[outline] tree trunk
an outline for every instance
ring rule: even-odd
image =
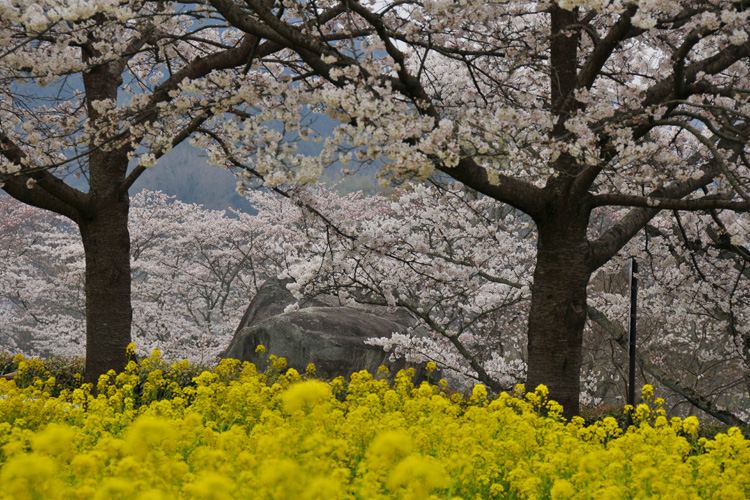
[[[107,135],[97,138],[95,134],[89,141],[89,207],[78,221],[84,247],[86,266],[86,370],[84,381],[96,384],[100,375],[110,370],[121,371],[127,363],[127,347],[131,340],[132,313],[131,294],[130,241],[128,226],[129,200],[127,190],[123,188],[128,165],[128,152],[132,146],[107,141]],[[116,60],[106,64],[95,64],[82,73],[88,114],[93,130],[100,128],[105,131],[112,126],[109,119],[100,115],[96,105],[97,101],[117,102],[118,88],[122,83],[123,62]],[[91,46],[81,52],[87,64],[91,55],[100,56],[95,47]]]
[[[84,247],[86,266],[86,364],[85,381],[96,384],[99,376],[111,369],[122,370],[126,364],[126,349],[131,340],[131,326],[132,318],[131,295],[130,242],[128,227],[128,217],[129,201],[127,195],[119,197],[114,193],[107,199],[101,200],[94,209],[94,217],[79,224]]]
[[[540,384],[546,385],[550,392],[550,398],[563,405],[565,418],[579,414],[580,372],[582,360],[582,341],[587,311],[587,286],[592,272],[587,264],[589,249],[585,235],[586,217],[556,217],[555,220],[538,224],[539,238],[537,260],[532,288],[531,306],[528,325],[528,357],[527,390],[532,391]]]

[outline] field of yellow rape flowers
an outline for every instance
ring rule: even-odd
[[[471,397],[448,393],[444,383],[413,385],[408,373],[400,372],[390,384],[384,375],[361,372],[326,383],[315,378],[313,365],[303,374],[285,367],[284,359],[271,357],[268,370],[260,373],[254,365],[225,359],[216,369],[191,376],[191,366],[185,362],[167,365],[155,351],[149,359],[130,363],[124,373],[104,375],[97,386],[61,390],[53,376],[37,377],[22,389],[13,381],[0,380],[0,499],[271,499],[276,500],[393,499],[628,499],[651,498],[743,500],[750,497],[750,445],[736,427],[709,440],[698,437],[698,421],[693,417],[668,420],[649,386],[644,387],[644,402],[633,412],[637,425],[623,433],[611,416],[588,426],[578,417],[567,423],[560,417],[561,407],[547,400],[543,385],[528,393],[522,387],[491,399],[482,385],[475,386]],[[18,359],[19,380],[32,370],[44,370],[40,361]]]

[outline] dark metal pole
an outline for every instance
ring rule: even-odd
[[[629,370],[628,393],[628,404],[635,409],[635,387],[636,365],[636,331],[637,309],[637,279],[638,265],[634,257],[631,257],[630,264],[630,308],[629,331]],[[629,427],[632,423],[632,412],[628,415],[627,424]]]

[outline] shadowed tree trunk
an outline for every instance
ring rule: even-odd
[[[563,405],[565,417],[578,414],[580,387],[580,368],[582,360],[582,336],[587,314],[587,286],[592,273],[589,263],[590,252],[585,233],[588,222],[588,207],[578,207],[565,210],[557,205],[550,215],[537,220],[538,237],[537,260],[531,292],[531,306],[528,323],[528,357],[527,390],[532,391],[540,384],[546,385],[556,401]]]
[[[122,369],[126,363],[126,347],[131,341],[131,325],[132,321],[131,292],[130,244],[128,228],[128,216],[129,200],[127,194],[119,195],[116,189],[95,196],[93,211],[95,215],[80,221],[79,226],[85,251],[86,269],[86,382],[96,383],[99,375],[111,369]],[[116,168],[116,163],[121,158],[112,158],[112,168]]]
[[[548,180],[543,190],[546,202],[544,209],[532,215],[537,225],[538,237],[537,258],[531,294],[531,305],[528,323],[528,357],[527,390],[532,391],[541,383],[549,388],[551,397],[563,406],[566,418],[579,413],[580,371],[582,356],[582,338],[586,317],[586,288],[593,270],[589,266],[590,251],[586,235],[591,208],[588,193],[575,193],[573,180],[583,168],[568,152],[562,152],[551,165],[557,174]],[[568,133],[564,123],[577,109],[578,105],[572,94],[576,87],[579,32],[565,32],[566,28],[577,21],[577,9],[567,11],[555,5],[550,8],[551,35],[554,40],[550,47],[550,93],[552,111],[558,118],[550,134],[557,139]]]
[[[86,382],[96,383],[99,375],[111,369],[122,369],[126,363],[126,347],[132,341],[130,336],[132,317],[131,296],[130,249],[128,226],[128,200],[126,194],[123,198],[107,201],[91,220],[83,220],[79,226],[84,246],[86,262],[86,325],[87,334],[86,351]]]
[[[127,360],[126,348],[131,341],[132,314],[131,291],[130,242],[128,227],[129,196],[122,188],[127,172],[129,146],[121,146],[113,150],[98,147],[93,141],[89,146],[89,209],[77,221],[84,247],[86,266],[86,363],[85,382],[96,383],[99,376],[111,369],[118,371],[125,367]],[[100,117],[94,102],[108,99],[116,102],[118,89],[122,83],[121,68],[115,64],[107,64],[94,67],[82,75],[87,98],[88,115],[94,122]],[[84,54],[84,63],[89,59]]]

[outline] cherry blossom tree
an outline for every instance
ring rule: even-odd
[[[1,2],[0,12],[0,183],[5,191],[22,202],[60,214],[78,227],[85,252],[86,379],[93,382],[105,371],[124,367],[127,345],[131,340],[132,315],[128,189],[144,171],[213,115],[211,109],[189,88],[194,81],[211,80],[226,72],[241,81],[244,67],[274,50],[269,44],[261,44],[258,38],[221,27],[214,14],[194,4],[108,0],[57,2],[38,0],[26,2]],[[89,190],[74,187],[73,175],[84,177]]]
[[[15,313],[16,309],[20,304],[19,297],[13,292],[21,284],[25,286],[29,277],[19,264],[34,259],[29,256],[34,246],[39,243],[42,234],[53,227],[52,216],[32,207],[20,203],[7,196],[0,196],[0,291],[0,344],[4,349],[13,350],[18,350],[22,344],[18,330],[10,326],[8,321]]]
[[[747,149],[748,135],[749,4],[740,1],[560,0],[485,2],[473,1],[377,2],[366,5],[356,0],[318,2],[207,0],[233,27],[286,48],[273,70],[279,83],[270,89],[263,113],[253,114],[236,99],[232,101],[236,119],[227,121],[221,129],[203,130],[200,139],[217,163],[243,165],[273,184],[310,181],[330,162],[382,160],[381,179],[386,182],[444,174],[490,198],[501,201],[528,215],[536,223],[536,253],[527,328],[528,385],[548,384],[552,398],[563,404],[567,416],[578,412],[588,286],[594,273],[617,255],[659,215],[714,211],[721,220],[728,211],[746,212],[750,207]],[[323,138],[301,117],[305,111],[325,113],[341,122],[331,137]],[[618,220],[598,235],[590,230],[599,210],[616,210]],[[297,153],[295,140],[320,139],[325,147],[317,157]],[[227,96],[240,95],[244,82],[224,82]],[[698,218],[718,235],[720,226],[710,218]]]

